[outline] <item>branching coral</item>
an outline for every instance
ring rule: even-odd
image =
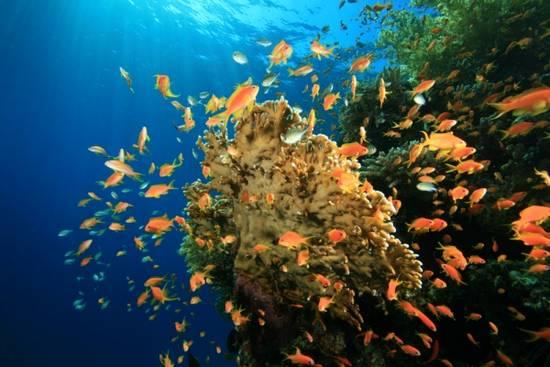
[[[363,319],[355,298],[365,292],[378,296],[384,293],[390,278],[399,278],[402,283],[402,291],[421,288],[421,265],[412,251],[391,234],[396,231],[390,219],[396,212],[392,203],[382,193],[360,185],[357,160],[340,154],[338,146],[325,135],[306,134],[302,140],[291,145],[285,143],[283,138],[290,129],[304,129],[305,121],[282,99],[254,106],[237,121],[234,139],[230,139],[226,127],[206,132],[198,144],[205,154],[203,165],[209,169],[209,183],[196,182],[185,189],[189,201],[188,210],[193,239],[203,244],[204,251],[223,252],[235,255],[233,273],[236,279],[236,295],[244,294],[251,312],[262,311],[266,319],[276,320],[277,309],[293,306],[307,312],[316,311],[319,300],[330,298],[328,313],[335,319],[339,319],[360,330]],[[306,238],[300,246],[292,247],[278,244],[279,237],[290,230]],[[335,244],[328,239],[327,233],[334,229],[346,231],[345,239]],[[237,239],[224,246],[220,239],[230,234]],[[298,253],[307,254],[307,262],[297,262]],[[262,298],[269,299],[269,305],[262,303]],[[321,276],[329,282],[317,281]],[[342,181],[344,176],[348,182],[344,185]],[[212,195],[210,200],[200,199]]]

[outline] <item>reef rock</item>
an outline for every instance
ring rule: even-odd
[[[189,202],[187,209],[194,245],[204,246],[209,251],[233,255],[232,274],[236,295],[244,292],[238,288],[245,284],[246,303],[240,302],[249,313],[261,310],[267,326],[271,320],[280,322],[276,311],[292,307],[306,312],[316,310],[321,297],[331,300],[326,313],[360,330],[363,319],[355,298],[365,293],[380,297],[385,293],[390,278],[397,278],[401,281],[400,292],[421,288],[421,264],[411,250],[392,234],[396,231],[390,219],[396,212],[394,205],[382,193],[359,181],[359,164],[356,159],[341,155],[338,146],[325,135],[306,133],[302,136],[295,132],[307,129],[307,122],[282,99],[252,106],[236,121],[234,135],[224,126],[207,131],[197,144],[204,152],[203,170],[210,180],[206,183],[198,181],[184,189]],[[289,230],[299,234],[307,240],[296,248],[279,245],[279,238]],[[337,243],[332,243],[326,233],[334,229],[346,231],[345,239]],[[301,251],[307,251],[306,260],[299,264],[296,259]],[[235,241],[221,241],[227,236],[234,236]],[[256,296],[250,296],[250,289],[255,289]],[[270,304],[263,305],[262,299],[268,299]],[[288,140],[288,132],[295,134]]]

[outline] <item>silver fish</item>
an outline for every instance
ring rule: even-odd
[[[232,54],[232,56],[233,60],[239,64],[243,65],[248,63],[248,60],[247,56],[243,53],[239,51],[234,51]]]
[[[266,75],[262,81],[262,86],[265,87],[271,87],[274,82],[276,82],[277,78],[279,74],[270,73]]]
[[[202,92],[201,91],[199,95],[200,99],[204,99],[208,97],[209,96],[209,92],[205,91]]]
[[[59,237],[63,237],[67,236],[71,233],[72,233],[73,230],[69,229],[63,229],[65,230],[61,230],[58,234]]]
[[[426,104],[426,101],[423,95],[421,94],[417,94],[413,99],[416,104],[421,106]]]
[[[194,106],[198,104],[198,102],[193,96],[189,95],[188,94],[187,99],[188,103],[192,106]]]
[[[437,190],[437,188],[432,183],[426,182],[421,182],[416,185],[417,190],[428,192],[433,192]]]
[[[264,47],[268,47],[272,45],[272,42],[269,40],[265,38],[261,38],[256,41],[257,44]]]
[[[300,141],[306,132],[307,128],[303,130],[299,128],[295,127],[291,127],[293,128],[288,129],[285,133],[280,135],[281,141],[282,141],[286,144],[290,145],[295,144]]]

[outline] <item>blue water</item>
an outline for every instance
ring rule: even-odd
[[[77,208],[76,203],[90,191],[109,197],[95,182],[106,178],[109,172],[101,159],[86,151],[90,145],[102,145],[112,154],[134,143],[140,128],[146,125],[152,138],[151,144],[152,156],[157,163],[170,162],[182,151],[185,158],[184,167],[173,176],[179,183],[191,182],[200,176],[200,167],[191,152],[205,118],[202,106],[193,109],[198,127],[188,134],[176,134],[173,124],[182,123],[176,110],[153,89],[153,74],[169,74],[183,104],[187,95],[197,96],[202,91],[228,96],[236,85],[251,76],[258,84],[265,73],[269,49],[258,45],[254,41],[262,36],[276,43],[283,38],[295,47],[292,66],[309,53],[308,45],[325,24],[332,30],[321,39],[325,43],[339,42],[342,49],[353,46],[357,37],[367,45],[374,35],[362,34],[356,17],[363,4],[347,4],[339,11],[337,0],[249,1],[42,0],[0,1],[1,80],[0,117],[0,165],[3,177],[0,185],[1,239],[0,366],[158,366],[158,352],[182,348],[172,343],[174,316],[161,313],[156,321],[148,321],[142,310],[126,311],[126,303],[135,303],[136,291],[129,293],[125,277],[129,276],[138,283],[152,273],[135,254],[119,259],[108,258],[107,280],[97,285],[89,281],[90,273],[62,263],[64,252],[75,248],[86,236],[75,231],[70,237],[59,239],[56,234],[62,228],[77,228],[80,221],[94,211]],[[198,317],[191,320],[193,332],[207,330],[205,339],[194,336],[193,352],[202,359],[208,354],[214,355],[210,340],[215,340],[226,351],[225,338],[232,325],[214,311],[211,295],[205,289],[200,294],[206,301],[193,309]],[[176,255],[181,235],[173,233],[154,254],[165,273],[174,272],[183,282],[186,271],[182,258]],[[260,92],[259,101],[275,97],[274,91],[285,91],[287,99],[309,110],[310,96],[301,92],[308,79],[290,82],[281,66],[282,85],[267,95]],[[141,209],[142,217],[152,208],[163,208],[172,216],[185,207],[184,197],[178,194]],[[131,243],[132,233],[106,235],[97,241],[106,254]],[[131,94],[118,74],[119,65],[129,71],[134,81],[135,96]],[[76,311],[71,304],[83,290],[89,306],[82,312]],[[249,64],[239,66],[230,56],[237,49],[248,55]],[[111,306],[102,312],[94,301],[102,295],[111,299]],[[348,63],[341,62],[328,75],[336,82]],[[217,355],[210,364],[216,366],[234,365]],[[368,47],[359,51],[350,48],[349,57],[369,51]],[[348,25],[347,32],[340,29],[341,19]],[[373,74],[382,67],[380,59],[374,66]],[[324,119],[335,124],[335,118],[327,115]],[[89,280],[77,281],[77,276],[86,276]]]

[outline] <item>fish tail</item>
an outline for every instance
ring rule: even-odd
[[[505,104],[501,103],[489,103],[487,104],[501,112],[495,116],[491,118],[492,120],[497,119],[504,115],[505,114],[510,111],[510,110],[506,108]]]
[[[536,336],[536,332],[530,330],[522,329],[524,328],[520,328],[518,329],[530,335],[530,338],[526,341],[529,342],[529,343],[537,341],[540,337],[537,335]]]
[[[449,170],[448,168],[447,173],[449,173],[453,172],[457,170],[456,166],[454,166],[450,164],[446,164],[447,167],[448,165]]]
[[[176,98],[177,98],[181,95],[179,94],[175,94],[170,90],[169,89],[166,93],[165,97]]]
[[[289,74],[289,76],[293,76],[295,75],[295,71],[293,69],[289,68],[287,68],[287,70]]]

